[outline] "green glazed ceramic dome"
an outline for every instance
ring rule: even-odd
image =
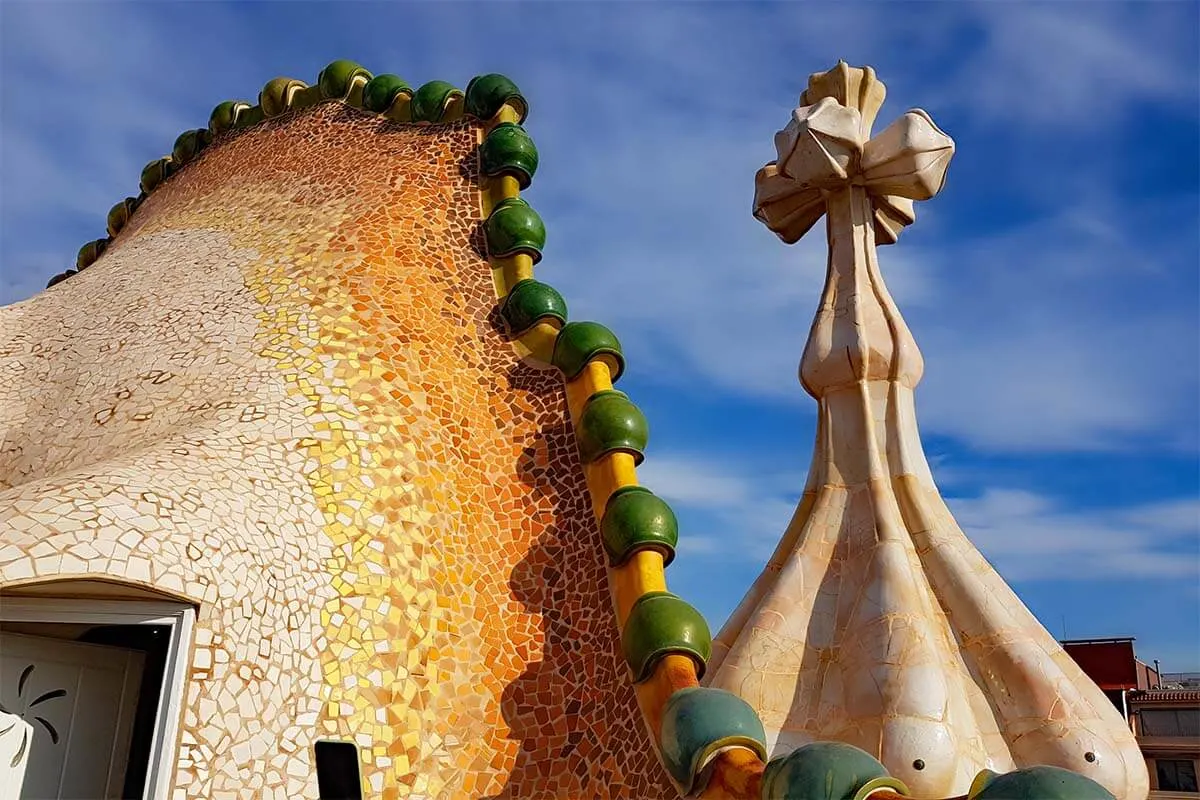
[[[520,334],[544,319],[556,319],[561,326],[567,323],[567,309],[564,299],[553,287],[532,279],[523,279],[513,286],[506,297],[501,308],[501,313],[512,334]]]
[[[610,453],[623,452],[631,454],[638,465],[642,462],[644,449],[648,441],[648,423],[639,408],[622,392],[615,390],[597,391],[585,402],[577,423],[577,439],[581,459],[585,464],[589,464]]]
[[[142,192],[149,194],[171,175],[174,171],[173,158],[169,156],[158,159],[147,164],[143,169],[140,176],[139,184]]]
[[[328,99],[344,99],[349,95],[355,83],[366,83],[372,78],[372,74],[356,62],[345,60],[335,60],[326,66],[319,74],[317,82],[322,97]]]
[[[259,93],[259,105],[264,116],[271,117],[280,115],[291,109],[297,94],[309,88],[303,81],[285,77],[277,77],[267,82]]]
[[[479,119],[487,121],[495,116],[506,102],[512,105],[519,113],[519,122],[524,122],[528,112],[528,105],[517,86],[503,74],[488,74],[473,78],[467,85],[465,101],[465,112]]]
[[[107,216],[107,230],[110,237],[114,237],[125,227],[138,205],[138,198],[128,197],[111,208]]]
[[[76,261],[76,269],[81,270],[85,269],[97,261],[107,248],[109,240],[105,239],[101,239],[88,242],[79,249]]]
[[[613,566],[619,566],[640,550],[652,549],[662,552],[664,567],[673,560],[678,539],[678,524],[675,514],[667,503],[642,486],[625,486],[614,491],[608,500],[601,521],[601,532],[604,545]]]
[[[188,163],[206,147],[211,143],[212,135],[208,129],[197,129],[183,132],[177,139],[174,144],[171,157],[174,164],[181,165]]]
[[[711,635],[706,622],[700,612],[677,596],[668,592],[649,592],[638,598],[630,612],[622,633],[622,651],[637,684],[649,678],[657,661],[669,654],[687,655],[694,660],[698,678],[703,676],[705,664],[711,655]]]
[[[413,92],[411,86],[397,75],[384,73],[374,77],[366,83],[363,92],[363,105],[367,110],[378,113],[383,113],[389,110],[398,95],[405,94],[411,97]]]
[[[878,788],[891,788],[903,795],[908,795],[907,787],[897,779],[890,777],[885,767],[870,754],[854,746],[840,742],[815,742],[799,748],[784,756],[773,759],[767,764],[762,783],[762,800],[860,800]]]
[[[749,749],[765,762],[767,755],[764,728],[754,709],[739,697],[729,692],[713,688],[690,687],[677,690],[667,701],[662,717],[660,750],[669,772],[690,796],[695,790],[697,776],[715,755],[724,748],[741,747]]]
[[[985,776],[982,787],[969,795],[969,800],[1115,800],[1114,796],[1101,785],[1082,775],[1062,768],[1042,765],[1026,768],[1003,774]]]
[[[461,91],[448,82],[442,81],[430,81],[417,89],[412,98],[412,121],[417,122],[440,122],[446,108],[452,99],[464,95]]]
[[[559,369],[567,380],[574,380],[591,360],[603,355],[609,356],[615,363],[616,369],[611,378],[614,383],[619,379],[624,370],[624,360],[619,340],[607,327],[595,322],[582,321],[567,323],[560,332],[556,340],[551,363]]]
[[[535,263],[539,262],[546,239],[545,227],[540,217],[523,199],[515,197],[505,199],[496,205],[485,224],[485,232],[489,253],[493,257],[505,257],[521,253],[529,254]]]
[[[480,150],[481,168],[485,175],[490,176],[509,174],[517,178],[520,188],[524,189],[529,186],[538,166],[538,154],[532,140],[520,125],[512,123],[500,123],[488,134]]]
[[[254,105],[242,110],[237,116],[234,126],[235,130],[248,128],[261,122],[266,118],[261,105]]]
[[[215,135],[234,128],[240,115],[251,108],[250,104],[244,101],[231,101],[223,101],[215,107],[209,118],[209,130]]]

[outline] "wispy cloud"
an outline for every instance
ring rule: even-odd
[[[945,195],[920,209],[918,223],[881,256],[889,283],[930,363],[918,397],[923,428],[987,451],[1030,452],[1158,447],[1195,450],[1197,439],[1196,178],[1176,166],[1195,146],[1196,8],[1189,4],[1071,6],[1009,3],[913,6],[739,7],[721,5],[557,6],[390,6],[406,31],[429,30],[396,54],[394,25],[330,29],[326,5],[269,6],[5,3],[2,29],[0,302],[29,295],[72,259],[80,243],[102,234],[105,210],[135,188],[139,169],[226,96],[252,97],[266,77],[291,70],[310,79],[328,57],[358,54],[373,67],[401,71],[415,81],[498,69],[518,77],[535,104],[531,125],[544,165],[529,195],[551,230],[542,276],[562,288],[575,317],[599,318],[617,329],[641,375],[674,392],[700,383],[761,403],[810,403],[797,386],[796,369],[822,280],[825,247],[819,232],[787,249],[749,217],[753,173],[771,154],[770,139],[808,75],[842,57],[876,65],[892,89],[883,119],[910,103],[931,103],[961,148]],[[1146,128],[1135,111],[1147,108],[1173,117],[1174,127]],[[1166,195],[1145,186],[1147,172],[1173,180]],[[500,52],[482,45],[499,36],[529,44]],[[183,19],[195,37],[176,36]]]
[[[1086,7],[1067,3],[977,3],[972,9],[978,20],[981,41],[945,84],[944,90],[971,103],[973,112],[983,121],[1023,127],[1057,128],[1082,126],[1097,129],[1147,103],[1173,102],[1194,114],[1199,75],[1194,68],[1197,26],[1200,22],[1194,3],[1091,4]],[[1179,68],[1190,59],[1192,68]]]
[[[1076,508],[1045,494],[1023,489],[989,487],[971,496],[950,497],[947,501],[965,533],[1008,580],[1021,582],[1039,580],[1091,581],[1109,579],[1195,579],[1200,577],[1200,499],[1190,497],[1117,507]],[[804,475],[792,473],[765,474],[739,470],[712,456],[657,455],[641,469],[647,486],[685,513],[703,510],[710,529],[685,531],[683,544],[697,538],[702,544],[699,553],[760,563],[769,555],[788,524],[804,485]]]
[[[1074,510],[1055,500],[1029,491],[994,488],[977,497],[949,499],[950,507],[974,543],[1009,581],[1055,580],[1174,579],[1194,581],[1200,578],[1200,500],[1189,498],[1129,507]]]
[[[987,233],[964,228],[905,242],[880,254],[886,278],[931,365],[919,392],[919,409],[925,430],[952,436],[981,449],[1010,451],[1094,450],[1148,446],[1196,448],[1199,345],[1196,335],[1195,281],[1186,267],[1196,259],[1185,218],[1191,198],[1173,198],[1120,212],[1121,228],[1077,206],[1061,214]],[[571,269],[559,281],[578,312],[610,322],[630,347],[631,357],[666,383],[684,386],[699,376],[724,391],[776,402],[807,402],[794,377],[824,273],[824,239],[817,233],[788,249],[748,219],[749,169],[733,147],[706,148],[703,142],[683,142],[656,155],[653,181],[633,174],[637,159],[621,159],[601,177],[601,167],[585,168],[615,205],[636,191],[656,212],[621,229],[619,238],[596,221],[595,206],[572,213],[547,206],[552,228],[567,241]],[[704,165],[703,191],[681,191],[695,166]],[[1159,225],[1130,227],[1135,215],[1156,213]],[[1156,230],[1185,232],[1182,237],[1149,238]],[[729,174],[731,163],[740,166],[741,187]],[[675,230],[688,232],[686,246],[676,245]]]
[[[1196,447],[1197,348],[1194,265],[1196,256],[1195,178],[1167,197],[1117,196],[1112,180],[1135,181],[1139,172],[1167,170],[1167,158],[1112,141],[1110,131],[1057,96],[1077,89],[1089,104],[1111,103],[1107,119],[1142,102],[1188,112],[1189,70],[1178,68],[1188,37],[1171,34],[1172,13],[1154,11],[1126,30],[1119,14],[1099,13],[1052,57],[1019,45],[1020,20],[1028,18],[1044,40],[1067,35],[1063,8],[1005,4],[1003,11],[922,16],[921,32],[905,21],[892,39],[857,15],[851,20],[877,48],[869,60],[896,65],[893,95],[906,102],[930,99],[945,108],[949,130],[965,129],[947,195],[921,208],[916,226],[881,256],[889,285],[914,328],[931,367],[918,399],[923,427],[986,451],[1024,452]],[[645,374],[678,391],[700,380],[726,393],[773,403],[807,403],[796,382],[796,369],[823,277],[824,242],[818,231],[792,249],[781,245],[749,217],[753,172],[771,156],[770,133],[786,119],[786,102],[747,106],[732,89],[760,65],[753,55],[744,70],[681,45],[667,52],[673,63],[633,80],[615,65],[602,76],[577,79],[601,88],[592,128],[557,116],[535,129],[546,160],[566,159],[558,171],[540,178],[530,196],[552,230],[544,271],[564,290],[574,314],[603,320],[614,327]],[[989,44],[969,56],[946,54],[947,63],[917,83],[912,65],[894,57],[902,34],[928,37],[960,29],[977,32]],[[1075,115],[1071,127],[995,98],[998,91],[1040,93],[1031,102]],[[682,64],[696,64],[703,95],[686,103],[666,101]],[[1137,69],[1124,61],[1157,35],[1172,41]],[[1044,88],[1029,75],[1038,59],[1049,64]],[[802,29],[800,19],[779,11],[771,24]],[[992,115],[1002,105],[1015,117],[998,128]],[[699,23],[686,16],[671,23],[691,32]],[[569,83],[575,65],[567,60],[558,72]],[[725,27],[752,41],[732,18]],[[827,22],[835,37],[846,17]],[[1086,166],[1076,159],[1081,148],[1090,148]],[[727,67],[723,75],[710,75],[713,62]],[[1111,83],[1103,102],[1094,89]],[[768,49],[786,35],[765,40]]]
[[[756,474],[720,468],[720,461],[712,456],[660,454],[649,460],[638,470],[642,483],[669,502],[685,523],[679,546],[681,554],[727,558],[732,555],[751,564],[760,563],[768,557],[791,517],[804,486],[804,475],[793,473]],[[703,528],[689,527],[688,522],[699,522]],[[693,516],[693,512],[702,512],[700,516]]]

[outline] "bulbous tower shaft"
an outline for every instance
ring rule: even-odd
[[[795,241],[826,215],[829,251],[825,286],[802,358],[800,380],[819,405],[813,461],[802,501],[768,564],[715,640],[707,683],[739,693],[759,711],[777,753],[817,740],[843,740],[874,755],[920,797],[965,794],[978,771],[1051,764],[1085,774],[1122,799],[1141,800],[1148,794],[1148,777],[1140,752],[1122,716],[1049,634],[962,532],[937,491],[921,446],[912,394],[923,373],[922,355],[881,278],[875,245],[892,242],[914,218],[912,201],[931,198],[941,187],[954,144],[921,110],[908,112],[872,140],[869,126],[885,95],[872,70],[841,65],[812,77],[790,124],[775,137],[779,157],[757,175],[755,214],[788,243]]]

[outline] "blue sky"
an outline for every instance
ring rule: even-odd
[[[919,420],[938,481],[963,527],[1056,636],[1134,635],[1142,659],[1160,658],[1166,670],[1200,670],[1200,69],[1200,5],[1185,2],[1017,4],[489,3],[392,4],[70,3],[3,0],[0,15],[0,304],[26,299],[72,262],[79,244],[102,235],[107,208],[136,189],[140,169],[225,99],[248,98],[276,74],[313,81],[325,62],[344,57],[418,83],[442,78],[462,87],[476,73],[505,72],[521,86],[533,106],[527,127],[541,151],[541,169],[526,197],[542,214],[550,235],[538,276],[563,291],[574,319],[598,319],[622,337],[630,367],[622,385],[646,411],[653,433],[641,479],[673,502],[684,526],[679,557],[668,573],[672,588],[703,609],[715,630],[749,585],[793,512],[811,455],[815,409],[795,374],[822,280],[824,239],[818,232],[787,248],[750,216],[753,182],[809,75],[841,60],[874,66],[890,91],[877,128],[911,106],[924,107],[958,144],[946,187],[881,259],[884,275],[927,359],[917,398]]]

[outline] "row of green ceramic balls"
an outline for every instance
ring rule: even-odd
[[[465,92],[444,81],[431,81],[414,90],[400,77],[389,74],[373,75],[355,62],[340,60],[331,63],[321,71],[316,84],[309,86],[295,79],[277,78],[267,83],[259,94],[259,104],[254,106],[244,101],[224,101],[213,110],[207,128],[185,131],[175,141],[171,155],[152,161],[143,168],[140,178],[140,195],[117,202],[107,215],[107,237],[89,242],[80,248],[74,268],[54,276],[46,285],[53,286],[94,263],[148,195],[176,171],[193,159],[219,135],[231,130],[241,130],[271,117],[327,100],[339,100],[359,106],[373,113],[388,114],[402,105],[405,111],[402,121],[420,123],[441,123],[449,110],[461,104],[463,113],[482,120],[490,120],[506,102],[516,108],[523,119],[528,106],[513,82],[501,74],[480,75],[470,81]],[[534,150],[534,162],[529,172],[536,168],[536,154]]]

